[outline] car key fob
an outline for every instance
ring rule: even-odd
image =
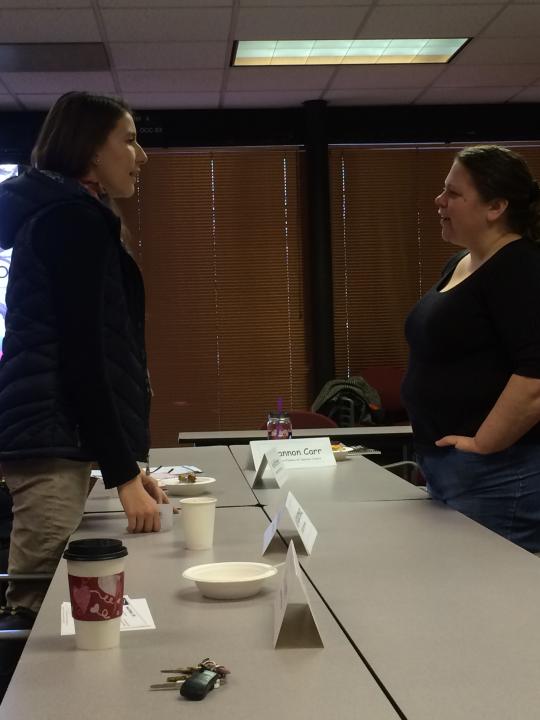
[[[187,699],[194,700],[201,700],[205,698],[209,691],[213,689],[216,681],[219,677],[218,673],[206,669],[202,669],[195,672],[181,684],[180,694]]]

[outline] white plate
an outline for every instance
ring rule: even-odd
[[[353,451],[352,447],[343,446],[343,447],[338,450],[333,450],[333,454],[337,462],[342,461],[348,459],[348,455]]]
[[[199,476],[198,475],[195,482],[181,482],[178,478],[174,479],[172,478],[160,481],[160,486],[166,491],[168,495],[189,497],[199,495],[209,490],[212,484],[216,482],[215,478]]]
[[[195,582],[201,593],[207,597],[218,599],[238,599],[252,596],[259,592],[265,580],[277,574],[277,569],[270,565],[253,562],[222,562],[195,566],[187,569],[183,573],[184,578]]]

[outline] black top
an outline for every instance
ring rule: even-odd
[[[540,379],[540,246],[525,237],[507,244],[472,274],[452,289],[441,293],[463,253],[458,254],[447,266],[440,282],[429,290],[413,309],[407,318],[405,330],[410,349],[409,364],[402,388],[402,397],[410,417],[416,444],[437,452],[435,441],[448,434],[474,436],[499,397],[512,374]],[[533,427],[519,442],[540,442],[540,424]]]

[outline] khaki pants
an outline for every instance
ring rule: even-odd
[[[54,573],[62,555],[67,540],[80,523],[89,490],[91,463],[62,459],[42,459],[2,462],[2,470],[13,501],[13,525],[11,533],[8,569],[9,573]],[[7,605],[14,607],[21,606],[38,611],[49,583],[35,582],[10,583],[7,592]]]

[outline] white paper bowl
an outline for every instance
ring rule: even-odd
[[[211,489],[211,486],[216,482],[215,478],[199,476],[198,475],[195,482],[184,482],[177,480],[176,482],[171,479],[167,479],[163,485],[163,489],[166,491],[168,495],[175,496],[191,497],[199,495]]]
[[[348,459],[349,454],[352,452],[353,448],[344,446],[338,450],[332,450],[335,459],[338,462]]]
[[[222,562],[195,566],[187,569],[182,574],[184,578],[194,581],[202,594],[207,597],[217,599],[238,599],[253,596],[259,592],[265,580],[277,574],[277,569],[270,565],[253,562]]]

